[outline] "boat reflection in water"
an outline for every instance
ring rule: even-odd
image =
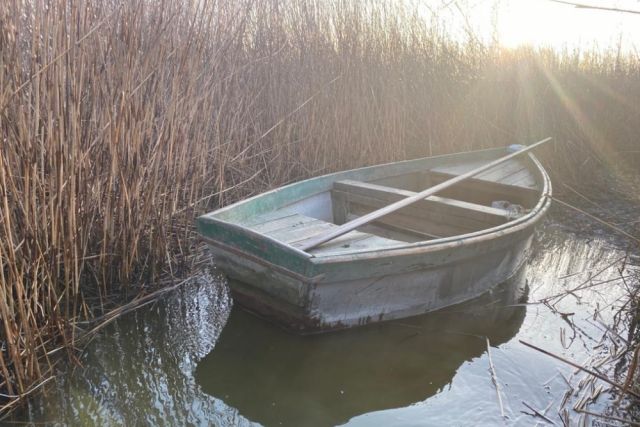
[[[486,335],[494,346],[509,341],[518,331],[527,312],[522,304],[528,294],[522,268],[512,279],[475,300],[422,316],[321,335],[302,336],[292,335],[235,307],[213,351],[200,362],[196,371],[196,378],[203,391],[238,409],[242,416],[268,426],[334,425],[346,422],[352,417],[373,411],[401,407],[425,400],[449,383],[462,363],[486,352]]]

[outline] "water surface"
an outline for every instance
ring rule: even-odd
[[[582,401],[588,393],[597,396],[583,407],[596,413],[605,409],[614,397],[603,387],[568,366],[520,344],[521,339],[581,363],[610,359],[624,349],[623,338],[608,332],[603,325],[612,323],[628,292],[618,270],[625,255],[624,247],[606,233],[584,233],[565,225],[574,221],[549,219],[537,235],[534,254],[515,278],[476,300],[432,314],[328,334],[302,337],[291,335],[232,306],[223,277],[204,273],[167,299],[118,320],[93,340],[82,356],[83,367],[63,376],[53,391],[31,406],[26,417],[33,421],[71,424],[179,425],[358,426],[534,425],[542,420],[529,415],[525,403],[544,413],[558,425],[563,425],[557,413]],[[491,356],[500,387],[506,419],[503,419],[489,368],[487,337],[492,347]],[[567,296],[550,299],[556,306],[538,303],[543,299],[586,284],[590,287]],[[573,423],[587,416],[569,410]],[[561,405],[569,383],[575,392]],[[627,260],[626,275],[635,268],[633,260]]]

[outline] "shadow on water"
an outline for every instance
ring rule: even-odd
[[[378,410],[405,406],[427,399],[448,384],[462,363],[486,352],[486,335],[494,346],[511,340],[521,327],[526,311],[525,305],[517,304],[526,300],[527,294],[523,268],[515,277],[479,298],[438,312],[412,318],[322,335],[302,336],[292,335],[235,307],[213,351],[200,361],[196,370],[196,379],[202,390],[238,410],[244,417],[268,426],[303,426],[313,420],[313,425],[333,425],[342,423],[357,415]]]
[[[504,393],[503,397],[509,426],[532,425],[536,423],[522,402],[526,401],[536,408],[550,408],[548,415],[560,426],[559,407],[568,388],[564,378],[573,378],[572,368],[520,345],[517,339],[523,339],[569,359],[583,361],[595,351],[603,332],[592,320],[596,309],[606,324],[611,324],[616,301],[623,303],[628,291],[624,282],[608,282],[620,275],[615,261],[625,256],[625,247],[608,235],[588,229],[572,217],[570,221],[547,221],[526,268],[508,282],[476,300],[427,315],[328,334],[304,337],[291,335],[236,308],[230,311],[231,303],[224,278],[207,268],[166,299],[112,322],[87,346],[81,357],[82,366],[65,366],[53,385],[13,419],[45,425],[179,425],[254,426],[251,420],[269,426],[324,426],[348,422],[355,426],[484,425],[506,424],[498,408],[494,386],[489,375],[485,336],[491,340],[493,361]],[[586,289],[575,297],[564,298],[556,308],[562,313],[573,313],[571,325],[561,315],[536,301],[583,285],[597,274],[604,287]],[[605,393],[590,409],[601,412],[610,399]],[[636,208],[628,214],[635,219]],[[529,299],[529,305],[517,304]]]

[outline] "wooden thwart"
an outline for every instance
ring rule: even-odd
[[[492,227],[506,223],[510,219],[508,211],[435,196],[432,196],[373,221],[369,224],[380,226],[390,227],[406,232],[414,236],[420,236],[422,240],[429,240],[440,237],[460,235]],[[336,224],[342,224],[415,194],[414,192],[354,181],[340,181],[335,183],[332,192],[334,220]],[[363,231],[364,226],[357,229]]]
[[[443,214],[449,216],[453,215],[457,217],[479,221],[492,225],[502,224],[510,217],[509,212],[505,210],[454,199],[435,196],[431,196],[415,203],[423,212],[431,212]],[[335,182],[334,187],[334,191],[342,191],[351,194],[356,194],[379,199],[388,203],[395,202],[415,195],[415,192],[380,185],[349,180]]]
[[[546,138],[524,148],[463,174],[430,188],[424,190],[416,194],[377,210],[344,224],[329,232],[309,241],[305,245],[300,247],[301,250],[306,251],[369,223],[389,214],[435,194],[439,192],[471,177],[479,174],[513,158],[523,154],[551,140],[551,138]]]
[[[410,206],[404,210],[386,215],[371,222],[370,224],[387,227],[393,227],[413,235],[422,237],[422,240],[429,240],[433,239],[437,236],[443,237],[472,232],[472,228],[432,221],[431,219],[425,219],[418,216]],[[385,202],[376,202],[375,199],[364,199],[358,200],[359,196],[350,197],[348,218],[352,220],[367,214],[373,211],[389,204]],[[362,230],[366,225],[358,228],[358,230]],[[412,210],[409,212],[404,212],[408,209]]]
[[[519,204],[526,208],[532,208],[537,202],[539,198],[539,192],[537,189],[490,181],[481,180],[476,177],[472,177],[454,186],[440,192],[440,196],[452,199],[465,200],[472,203],[479,204],[485,204],[491,201],[500,200],[506,200],[512,203]],[[425,180],[425,185],[436,185],[456,177],[455,175],[430,170],[423,173]]]

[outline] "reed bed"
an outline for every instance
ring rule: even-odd
[[[621,159],[633,166],[640,126],[640,59],[616,51],[582,52],[524,48],[516,50],[448,37],[446,24],[391,0],[274,0],[256,1],[82,0],[76,2],[6,0],[0,8],[0,416],[53,375],[57,360],[74,359],[76,345],[92,321],[170,282],[157,279],[185,277],[193,265],[194,217],[201,212],[295,179],[365,164],[531,141],[550,135],[559,142],[541,154],[553,173],[565,181],[581,181],[595,162],[618,170]]]

